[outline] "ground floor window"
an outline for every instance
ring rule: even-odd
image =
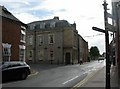
[[[11,44],[5,43],[2,44],[3,50],[2,49],[3,57],[3,61],[10,61],[11,51]]]
[[[27,59],[30,61],[34,60],[33,59],[33,50],[27,50]]]
[[[45,51],[41,50],[38,52],[38,56],[39,60],[43,60],[44,58],[44,52]]]
[[[54,51],[52,50],[50,50],[50,55],[49,53],[50,57],[50,63],[52,64],[54,60]]]
[[[19,60],[21,61],[25,61],[25,46],[23,45],[19,45]]]

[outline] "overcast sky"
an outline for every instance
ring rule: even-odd
[[[18,0],[20,1],[12,0],[0,0],[0,5],[4,6],[15,16],[20,20],[26,24],[34,21],[51,19],[55,16],[59,16],[59,19],[62,20],[66,20],[71,24],[75,22],[77,26],[78,33],[88,42],[89,46],[89,48],[92,46],[97,46],[100,51],[100,53],[103,53],[105,50],[105,38],[104,34],[97,32],[92,30],[93,25],[94,26],[104,29],[104,12],[102,4],[103,4],[103,0]],[[111,4],[111,0],[107,0],[108,4],[108,8],[110,9],[108,12],[111,12]]]

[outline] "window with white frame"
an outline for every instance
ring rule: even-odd
[[[54,39],[54,34],[49,34],[49,44],[53,44],[55,42]]]
[[[25,30],[26,30],[26,27],[25,26],[21,26],[22,29]]]
[[[41,45],[43,44],[43,36],[42,35],[38,35],[38,44]]]
[[[9,52],[11,52],[9,50],[11,49],[8,48],[3,48],[3,55],[5,56],[9,56]]]
[[[3,54],[3,57],[5,57],[8,57],[4,59],[4,58],[3,59],[3,60],[10,61],[11,51],[11,44],[5,43],[1,44],[3,45],[3,52],[2,50]]]
[[[21,42],[25,42],[25,33],[22,29],[21,32]]]
[[[23,45],[19,45],[19,50],[20,48],[19,53],[19,60],[21,61],[25,61],[25,46]]]
[[[11,45],[7,43],[5,44],[3,44],[3,56],[10,56],[11,54]]]
[[[20,49],[20,61],[23,61],[24,59],[24,52],[25,50],[24,49]]]

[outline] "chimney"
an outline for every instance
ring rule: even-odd
[[[76,24],[74,20],[73,26],[76,30]]]
[[[56,15],[53,19],[59,20],[59,17],[57,16]]]

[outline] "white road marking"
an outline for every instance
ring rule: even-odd
[[[79,77],[80,76],[75,76],[75,77],[61,84],[65,84]]]

